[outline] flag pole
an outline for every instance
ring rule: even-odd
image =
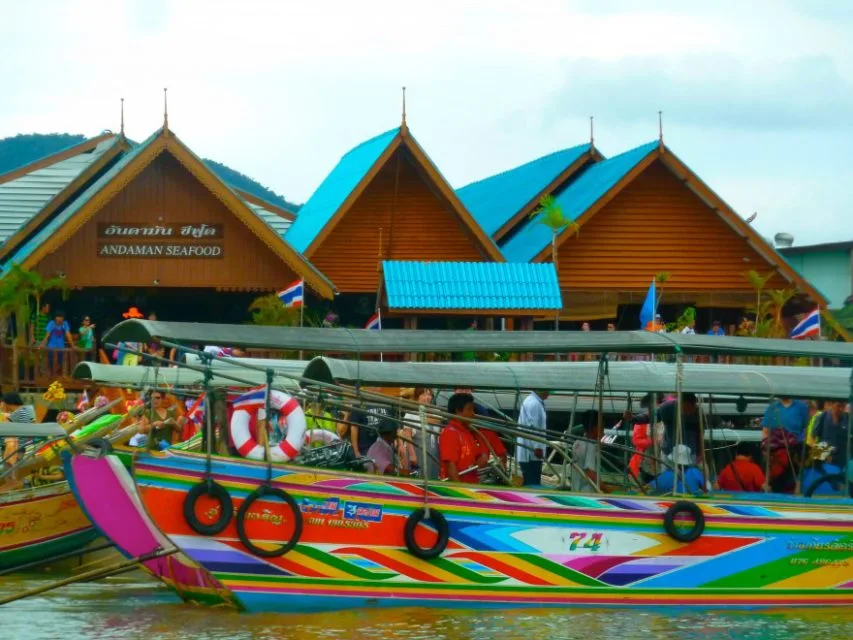
[[[300,328],[303,328],[304,324],[305,295],[305,289],[304,278],[302,281],[302,300],[300,306]],[[299,350],[299,360],[304,360],[304,354],[303,350]]]
[[[379,329],[381,332],[382,328],[381,306],[378,305],[377,311],[377,315],[379,324]],[[383,352],[380,352],[380,362],[384,362],[384,356]]]

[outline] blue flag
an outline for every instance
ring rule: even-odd
[[[656,284],[654,279],[653,279],[640,312],[640,329],[645,329],[649,324],[653,322],[655,318],[656,300]]]

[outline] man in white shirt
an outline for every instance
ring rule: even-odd
[[[515,455],[522,472],[524,486],[540,485],[541,481],[541,474],[545,449],[545,445],[541,442],[518,436]],[[544,402],[549,395],[549,391],[539,390],[530,393],[522,404],[518,420],[519,424],[528,429],[542,431],[542,437],[545,438],[546,422],[546,412]]]

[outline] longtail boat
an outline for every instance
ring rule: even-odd
[[[130,471],[113,457],[68,456],[65,465],[77,497],[101,532],[117,543],[132,515],[144,523],[146,543],[124,553],[140,555],[173,544],[208,575],[203,579],[211,591],[225,590],[236,606],[249,611],[307,611],[369,606],[425,605],[446,607],[665,606],[738,608],[853,605],[853,500],[767,494],[720,494],[652,496],[637,493],[587,494],[558,490],[463,484],[383,476],[213,455],[209,443],[207,454],[174,451],[137,453]],[[718,392],[837,397],[851,370],[802,369],[799,376],[765,367],[756,375],[733,376],[727,390],[724,374],[715,370]],[[465,369],[449,364],[420,369],[413,363],[352,363],[333,365],[339,369],[336,381],[352,376],[368,384],[394,381],[409,384],[415,375],[426,385],[445,375],[446,387],[461,383]],[[571,372],[571,363],[543,364],[555,384],[541,385],[540,366],[522,362],[515,367],[503,365],[509,385],[551,389]],[[681,392],[703,374],[698,365],[689,375],[679,356],[690,349],[682,338],[673,379],[650,382],[656,392]],[[100,500],[123,493],[128,517],[112,517]],[[820,353],[847,357],[848,346],[822,346]],[[763,340],[754,350],[761,355],[774,355],[774,340]],[[479,364],[479,379],[488,387],[489,366]],[[149,327],[168,333],[175,325],[148,323]],[[797,347],[784,344],[785,355],[797,355]],[[625,352],[627,343],[612,343],[613,351]],[[249,341],[252,332],[239,327],[241,339]],[[431,338],[422,336],[425,344],[442,344]],[[719,348],[698,340],[701,349]],[[460,339],[458,348],[473,348]]]

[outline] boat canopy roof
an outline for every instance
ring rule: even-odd
[[[204,385],[204,372],[184,367],[165,367],[109,365],[89,362],[80,362],[75,368],[72,375],[76,379],[89,381],[106,385],[135,387],[154,386],[181,387],[200,387]],[[223,362],[215,362],[212,368],[215,372],[211,382],[212,387],[252,387],[266,384],[266,375],[263,371],[241,367]],[[295,374],[267,365],[276,371],[273,381],[274,387],[296,389],[298,384],[294,377],[298,378],[304,368],[303,363]]]
[[[467,387],[492,390],[535,390],[619,393],[671,393],[676,391],[676,364],[645,362],[607,362],[602,384],[599,379],[599,362],[447,363],[390,363],[348,360],[319,357],[311,361],[303,375],[303,381],[343,384],[359,384],[372,387],[407,387],[420,386],[444,388]],[[763,396],[789,396],[809,398],[847,398],[850,393],[851,369],[846,368],[705,364],[684,364],[683,392],[726,395]]]
[[[0,437],[17,437],[26,438],[32,437],[39,438],[53,438],[62,437],[67,435],[65,429],[60,425],[56,423],[0,423]]]
[[[168,322],[141,320],[126,320],[111,328],[104,337],[104,343],[133,342],[147,343],[155,339],[187,345],[215,345],[335,353],[492,352],[557,353],[569,352],[607,353],[673,353],[717,355],[813,357],[853,359],[853,343],[740,337],[692,336],[677,334],[661,334],[644,331],[589,332],[573,331],[481,331],[375,330],[340,328],[281,327]]]

